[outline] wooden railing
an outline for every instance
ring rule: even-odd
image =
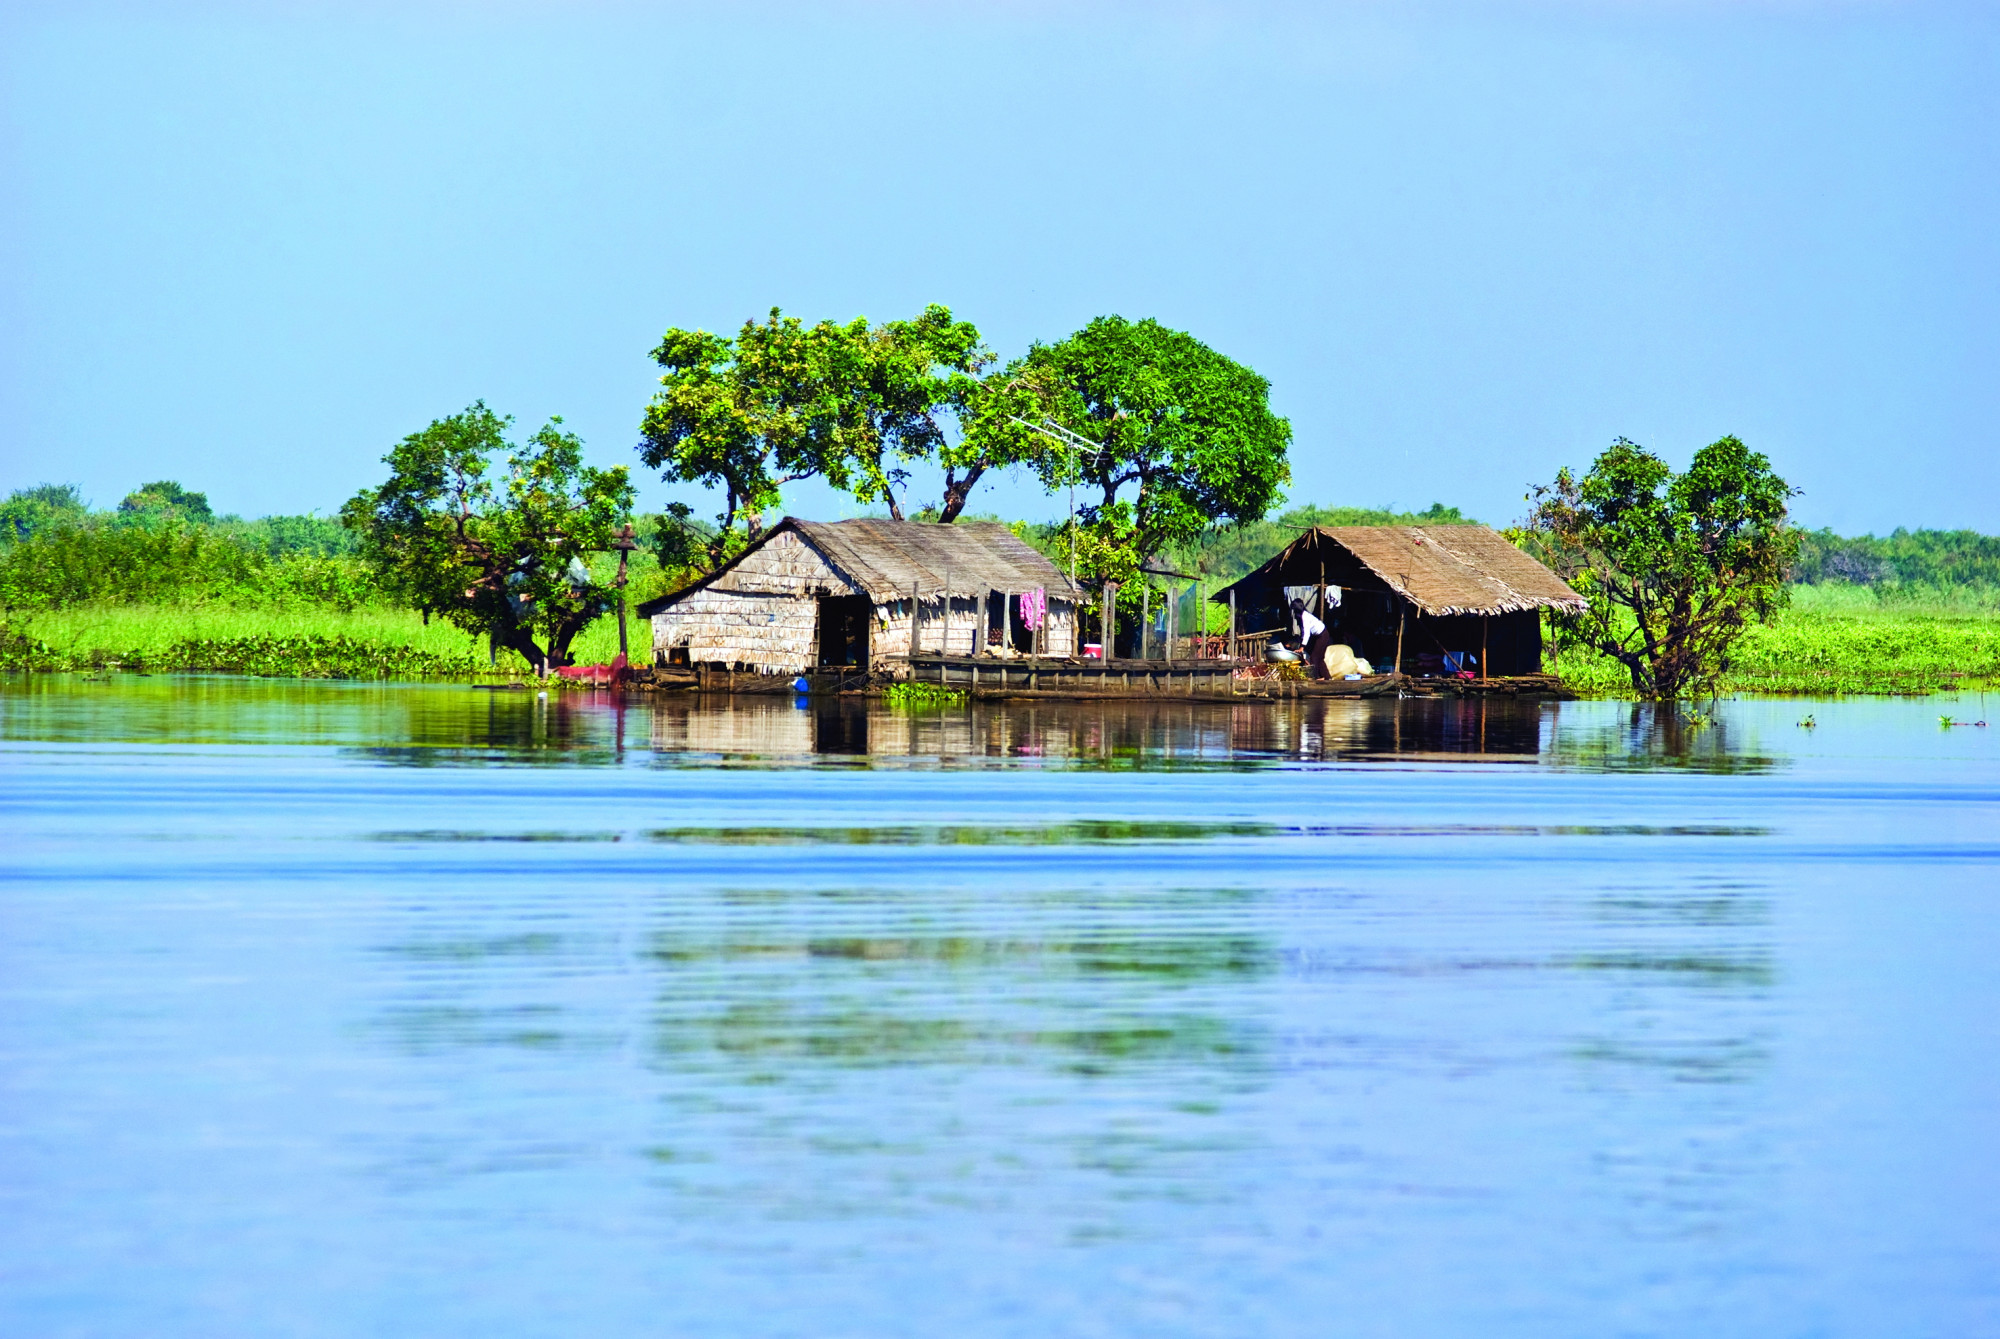
[[[1268,644],[1276,637],[1290,637],[1289,629],[1277,628],[1251,633],[1239,633],[1236,639],[1238,659],[1261,663]]]

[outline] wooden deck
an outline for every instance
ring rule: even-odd
[[[872,671],[820,669],[807,675],[810,694],[876,693],[901,678],[959,690],[981,700],[1024,699],[1176,698],[1283,701],[1317,697],[1368,698],[1449,697],[1566,698],[1572,696],[1555,676],[1541,675],[1479,680],[1388,675],[1321,681],[1238,676],[1251,662],[1209,658],[1172,660],[1087,660],[921,655],[906,663],[900,660]],[[644,674],[642,683],[656,690],[688,690],[739,695],[787,695],[796,693],[793,676],[702,667],[655,667]]]
[[[1312,697],[1390,698],[1416,696],[1561,698],[1571,696],[1555,676],[1540,675],[1488,680],[1381,675],[1319,681],[1239,676],[1252,662],[1222,658],[1175,660],[1137,660],[1003,659],[987,657],[921,655],[909,661],[912,680],[965,691],[978,699],[1018,698],[1175,697],[1284,700]]]

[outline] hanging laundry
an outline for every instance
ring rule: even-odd
[[[1020,609],[1022,626],[1029,631],[1036,631],[1042,627],[1046,617],[1046,593],[1044,588],[1036,588],[1022,593],[1020,597]]]
[[[1288,610],[1293,600],[1302,600],[1308,612],[1316,614],[1320,613],[1318,597],[1319,588],[1315,585],[1288,585],[1284,588],[1284,601]]]

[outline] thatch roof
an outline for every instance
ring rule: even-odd
[[[1011,593],[1035,589],[1069,590],[1067,578],[1048,558],[1024,542],[1005,525],[995,522],[962,522],[939,524],[870,519],[824,523],[787,519],[783,524],[794,528],[853,584],[877,599],[891,599],[908,592],[913,582],[920,583],[926,594],[942,593],[948,577],[952,595],[980,595],[993,590]]]
[[[1327,543],[1345,550],[1387,587],[1428,615],[1496,614],[1549,607],[1581,610],[1586,602],[1551,571],[1486,526],[1470,525],[1311,527],[1266,564],[1234,584],[1241,586],[1277,581],[1306,551]],[[1224,587],[1215,598],[1226,603],[1231,587]]]
[[[1014,593],[1040,588],[1054,593],[1072,590],[1065,573],[1003,525],[995,522],[925,523],[876,519],[816,522],[787,517],[723,567],[685,588],[638,607],[639,615],[648,616],[736,571],[760,549],[788,531],[815,550],[844,581],[880,603],[908,597],[914,584],[927,597],[942,596],[948,576],[951,595],[981,596],[992,590]],[[734,590],[754,589],[758,579],[747,570],[727,584]],[[773,594],[798,595],[796,585],[772,586]]]

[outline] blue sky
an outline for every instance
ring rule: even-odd
[[[2000,7],[1866,4],[1095,5],[1057,4],[111,6],[28,2],[0,17],[5,139],[0,148],[0,488],[73,480],[102,506],[143,480],[172,476],[242,514],[337,508],[399,437],[480,397],[532,427],[559,412],[602,463],[628,463],[655,372],[646,354],[669,325],[730,330],[774,305],[807,319],[905,316],[936,300],[975,322],[1004,357],[1109,312],[1157,318],[1260,370],[1296,429],[1294,499],[1418,508],[1440,499],[1494,522],[1519,516],[1524,488],[1625,434],[1681,463],[1701,443],[1736,432],[1801,488],[1798,519],[1847,531],[2000,524]],[[973,508],[1045,516],[1061,509],[1023,482],[976,494]],[[787,495],[800,515],[852,514],[839,498],[807,485]],[[706,498],[649,481],[646,502]]]

